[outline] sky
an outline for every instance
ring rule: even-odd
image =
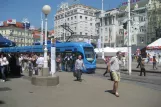
[[[0,0],[0,21],[5,21],[9,19],[15,19],[19,22],[22,22],[23,18],[27,18],[31,24],[37,28],[39,28],[41,25],[41,17],[42,7],[45,5],[50,5],[51,7],[51,12],[48,16],[48,29],[54,29],[54,16],[56,12],[57,8],[58,5],[62,2],[70,2],[70,4],[72,0]],[[123,2],[128,1],[126,0],[104,0],[104,10],[109,10],[107,9],[115,8]],[[100,9],[101,9],[102,0],[79,0],[81,4],[85,4],[85,5],[94,7]]]

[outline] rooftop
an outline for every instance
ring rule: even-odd
[[[138,4],[138,8],[145,7],[146,5],[147,3],[148,5],[149,0],[140,0],[140,1],[133,3],[131,3],[131,10],[134,10],[135,5]],[[125,10],[127,7],[127,5],[122,5],[124,6],[120,6],[119,9],[121,10]]]

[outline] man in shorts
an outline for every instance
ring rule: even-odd
[[[120,52],[117,52],[116,54],[117,56],[111,58],[108,64],[108,72],[112,72],[112,76],[114,81],[113,88],[113,95],[114,93],[116,97],[119,97],[118,90],[118,83],[120,80],[120,74],[119,70],[120,60],[119,61],[120,57],[120,54],[121,56]]]

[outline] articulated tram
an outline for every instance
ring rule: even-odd
[[[91,73],[95,72],[96,66],[96,55],[94,51],[94,47],[90,44],[83,42],[66,42],[62,43],[56,43],[56,56],[59,55],[61,55],[63,59],[66,55],[75,55],[77,57],[78,55],[82,55],[83,60],[86,67],[86,69],[82,71],[86,73]],[[31,46],[14,47],[8,47],[2,48],[1,47],[0,52],[9,53],[43,53],[44,51],[44,46],[42,45],[33,45]],[[51,44],[49,44],[47,45],[48,51],[49,54],[51,50]]]

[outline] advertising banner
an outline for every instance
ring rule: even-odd
[[[8,21],[7,19],[7,24],[16,24],[16,19],[9,19]]]
[[[56,40],[52,38],[51,41],[51,72],[52,76],[55,74],[56,70]]]

